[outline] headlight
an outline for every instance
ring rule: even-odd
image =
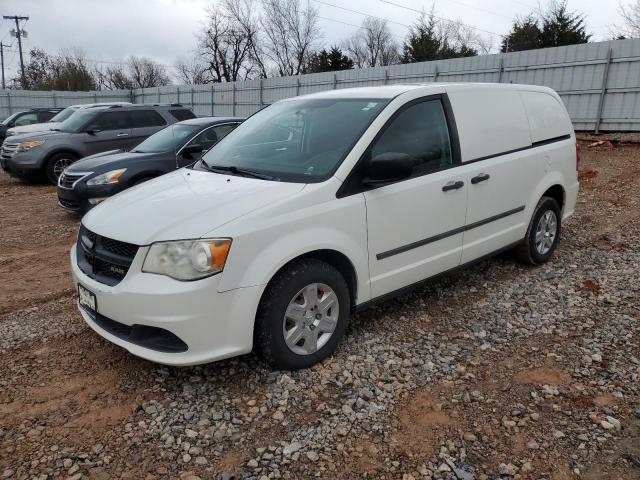
[[[88,180],[86,184],[90,186],[100,185],[113,184],[118,182],[120,177],[126,172],[126,168],[122,168],[124,169],[113,170],[96,176]]]
[[[44,144],[46,140],[37,140],[35,141],[31,141],[23,142],[19,143],[16,151],[19,152],[23,152]]]
[[[151,245],[143,263],[142,271],[146,273],[154,273],[168,276],[181,281],[200,279],[221,272],[224,267],[231,243],[231,239],[200,239],[193,240],[162,242],[155,243]]]

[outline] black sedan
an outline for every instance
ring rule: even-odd
[[[58,181],[58,195],[59,205],[68,211],[85,212],[103,200],[130,187],[174,170],[194,163],[209,149],[241,123],[241,118],[206,117],[187,120],[176,123],[152,135],[130,151],[109,151],[83,158],[65,169]]]

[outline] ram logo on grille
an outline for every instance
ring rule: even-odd
[[[113,264],[108,266],[108,270],[113,273],[124,276],[127,272],[127,269],[126,269]]]

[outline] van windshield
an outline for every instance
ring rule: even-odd
[[[248,119],[222,140],[203,157],[203,161],[198,164],[201,168],[235,173],[249,171],[277,180],[307,183],[319,182],[328,178],[336,169],[365,130],[388,103],[388,99],[302,99],[282,101],[265,108]]]

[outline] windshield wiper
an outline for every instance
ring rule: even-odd
[[[63,131],[59,128],[51,128],[48,130],[55,131]]]
[[[237,175],[261,179],[268,180],[277,180],[277,178],[266,174],[259,173],[249,169],[241,168],[234,166],[210,165],[203,161],[202,163],[205,168],[211,171],[218,172],[226,172]]]

